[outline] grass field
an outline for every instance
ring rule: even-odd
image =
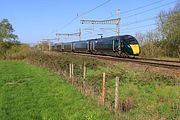
[[[31,65],[21,61],[0,61],[0,119],[3,120],[48,120],[98,120],[105,119],[109,120],[114,118],[109,112],[105,111],[101,108],[97,107],[96,102],[87,98],[82,95],[73,87],[67,84],[63,79],[63,78],[56,75],[52,73],[47,70]]]
[[[86,95],[90,93],[97,100],[101,94],[102,86],[102,73],[105,72],[106,74],[106,90],[105,107],[111,111],[115,110],[114,109],[115,97],[115,78],[117,75],[120,79],[119,100],[119,107],[117,117],[123,120],[155,120],[162,119],[166,120],[173,119],[180,119],[180,113],[179,109],[180,103],[180,88],[179,86],[180,80],[178,76],[173,76],[163,75],[153,72],[141,70],[128,69],[121,63],[117,64],[113,64],[109,61],[104,62],[104,61],[83,56],[73,55],[70,53],[44,53],[40,51],[32,51],[26,58],[27,61],[38,66],[42,66],[49,69],[59,73],[59,72],[63,71],[63,75],[69,77],[69,64],[72,63],[74,64],[74,77],[76,78],[74,82],[77,86],[81,87],[83,82],[85,83],[85,90],[84,94]],[[85,81],[82,77],[83,71],[83,64],[86,63],[86,78]]]

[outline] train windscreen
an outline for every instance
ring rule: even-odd
[[[137,40],[133,37],[130,37],[126,39],[126,42],[129,44],[138,44]]]

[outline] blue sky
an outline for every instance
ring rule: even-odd
[[[82,34],[82,39],[97,38],[99,33],[101,33],[105,36],[110,36],[118,34],[112,30],[102,30],[99,28],[110,28],[114,29],[117,27],[114,25],[93,25],[83,24],[85,25],[80,24],[80,20],[85,19],[98,20],[111,19],[116,18],[115,14],[117,9],[120,9],[121,13],[121,34],[131,34],[133,35],[138,32],[145,32],[155,28],[153,24],[157,21],[155,19],[133,24],[129,24],[135,22],[145,19],[153,17],[158,15],[159,12],[163,10],[168,10],[174,7],[175,2],[168,5],[164,5],[176,0],[115,0],[111,0],[106,4],[87,14],[75,20],[68,25],[63,27],[68,23],[74,18],[82,14],[87,11],[92,9],[103,3],[108,0],[0,0],[0,20],[7,18],[13,26],[15,30],[15,34],[18,35],[21,42],[33,44],[45,38],[56,38],[55,33],[73,33],[78,32],[79,28],[81,28]],[[69,37],[62,36],[61,38],[62,42],[69,41],[78,40],[78,37],[73,37],[67,38]],[[140,9],[136,10],[126,13],[126,11],[153,3],[158,2],[159,3]],[[136,15],[133,14],[142,12],[147,10],[151,11]],[[134,28],[142,26],[145,26],[148,25],[147,27],[143,27],[135,29]],[[94,28],[94,30],[85,30],[86,28],[90,29]],[[125,18],[131,15],[134,15],[134,16],[127,18]],[[149,10],[156,7],[157,9]]]

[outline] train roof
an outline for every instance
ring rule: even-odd
[[[99,41],[104,40],[102,41],[111,40],[114,38],[126,39],[131,38],[135,38],[133,36],[129,35],[122,35],[120,36],[114,36],[101,38],[94,39],[86,40],[89,41]]]
[[[77,43],[91,41],[101,41],[101,40],[105,41],[108,40],[106,41],[111,40],[113,39],[111,38],[118,38],[122,39],[135,38],[133,36],[129,35],[122,35],[120,36],[113,36],[101,38],[91,39],[79,41],[66,42],[62,43],[55,43],[55,45],[68,44]]]
[[[55,45],[61,45],[63,43],[55,43]]]
[[[76,43],[87,42],[87,40],[84,40],[80,41],[74,41],[71,43]]]

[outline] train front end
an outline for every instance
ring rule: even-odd
[[[139,56],[140,52],[140,47],[137,40],[136,41],[136,37],[135,39],[134,37],[129,35],[129,37],[128,35],[124,41],[125,45],[124,43],[125,46],[124,46],[126,50],[126,52],[128,55]]]

